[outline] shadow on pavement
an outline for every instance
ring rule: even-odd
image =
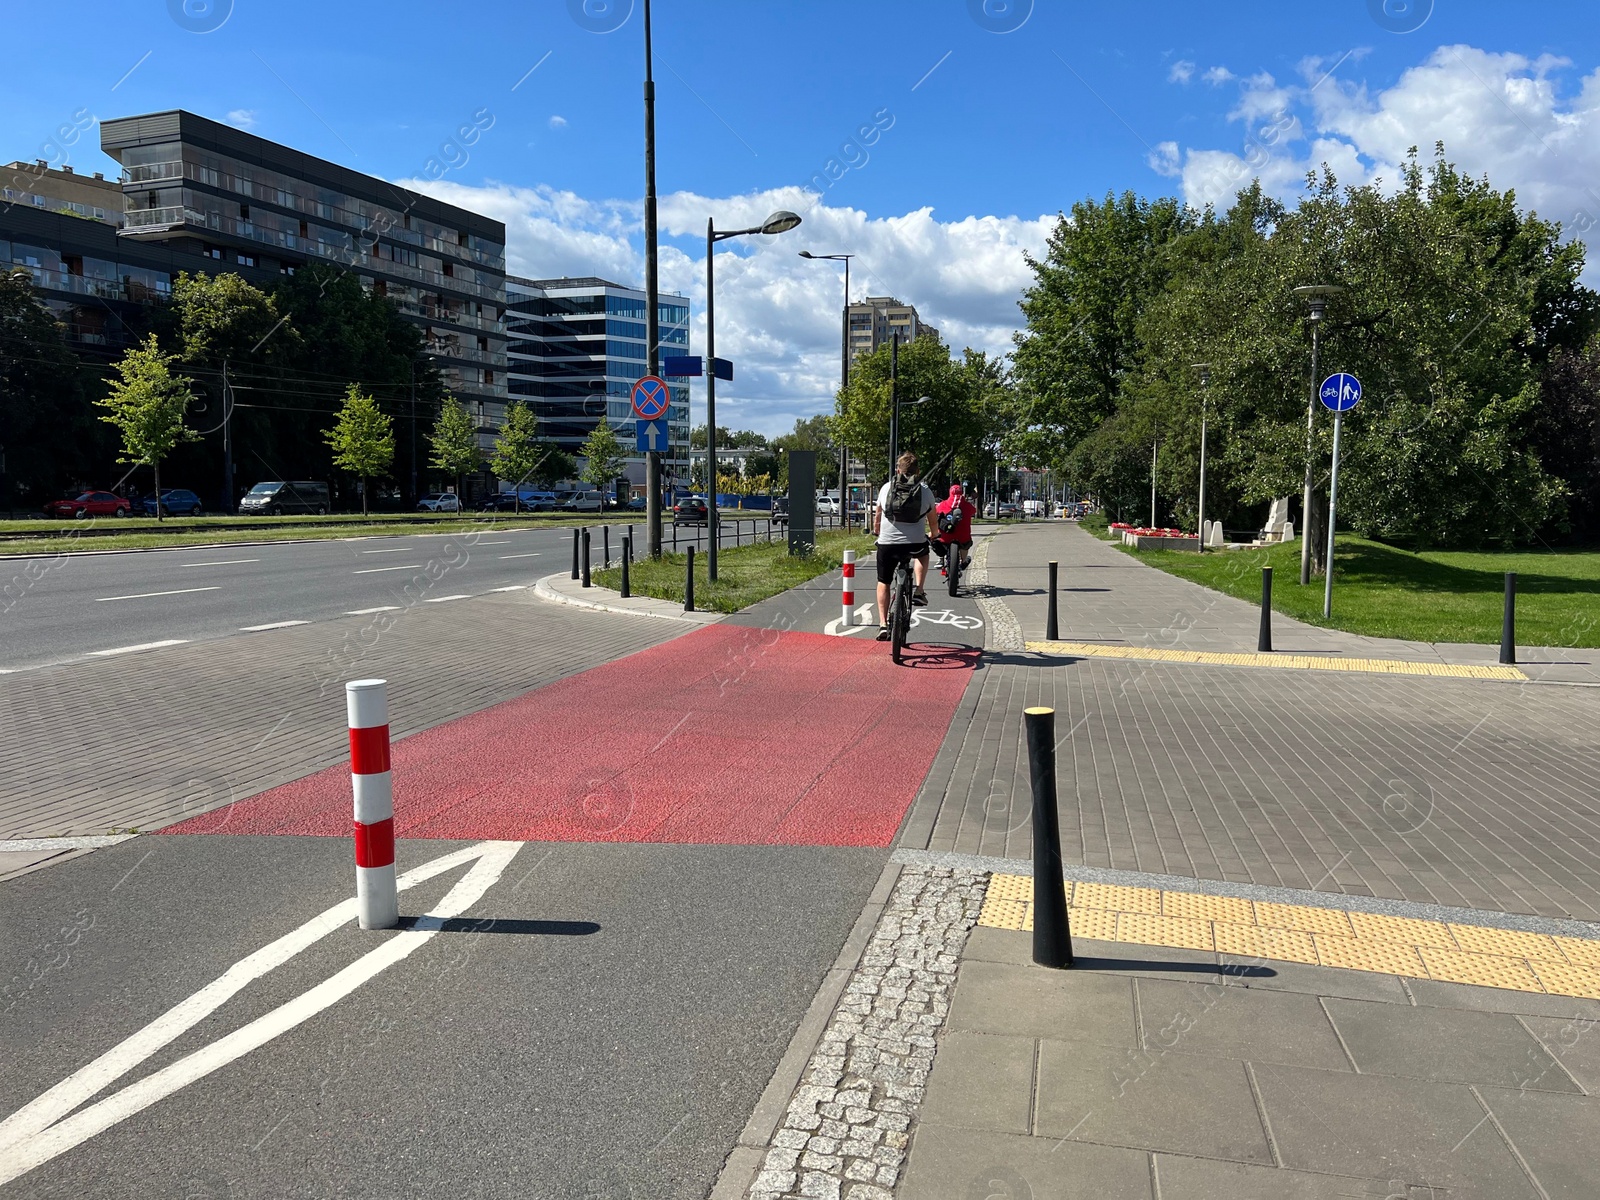
[[[494,934],[523,934],[553,936],[585,936],[599,932],[602,927],[597,923],[586,921],[562,921],[491,918],[480,919],[468,918],[452,918],[444,921],[440,927],[441,932],[485,933]],[[402,930],[414,928],[422,917],[402,917],[397,927]]]
[[[1178,962],[1140,959],[1075,956],[1071,970],[1147,971],[1202,974],[1249,978],[1274,978],[1278,973],[1269,967],[1205,962]]]
[[[932,669],[949,670],[972,669],[977,665],[981,652],[978,648],[957,643],[907,642],[902,666],[915,669]]]

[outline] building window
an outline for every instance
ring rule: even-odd
[[[257,259],[255,255],[241,253],[237,255],[237,263],[242,266],[255,267],[257,264]]]
[[[207,257],[218,260],[223,259],[224,255],[222,248],[206,246],[202,250],[202,254]]]
[[[295,271],[295,267],[290,265],[284,264],[286,265],[280,265],[280,273],[286,276],[294,277]]]

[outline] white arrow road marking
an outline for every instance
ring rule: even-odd
[[[875,603],[869,602],[857,607],[854,613],[854,623],[849,627],[842,625],[842,615],[829,621],[824,628],[825,634],[836,636],[849,636],[860,631],[869,631],[875,635],[877,630],[875,615]]]
[[[206,1018],[245,987],[351,921],[356,916],[356,900],[348,899],[233,965],[225,973],[0,1123],[0,1185],[7,1183],[290,1030],[329,1007],[390,966],[410,956],[438,932],[446,920],[467,910],[497,881],[523,844],[518,842],[489,841],[444,855],[401,876],[396,886],[403,891],[473,859],[477,861],[431,912],[304,994],[79,1112],[73,1110]]]

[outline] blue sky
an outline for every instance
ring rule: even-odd
[[[1083,197],[1124,190],[1222,200],[1255,173],[1290,199],[1304,167],[1327,158],[1354,182],[1388,174],[1407,144],[1445,138],[1451,155],[1567,223],[1582,225],[1600,169],[1600,25],[1588,4],[1517,5],[1469,0],[1327,0],[1311,3],[1089,5],[1051,0],[814,0],[808,3],[658,0],[654,9],[665,280],[700,304],[704,217],[752,221],[779,202],[806,212],[807,225],[781,239],[726,247],[732,271],[719,270],[719,343],[746,354],[751,423],[774,428],[827,404],[840,282],[830,268],[794,258],[793,249],[859,251],[854,292],[892,292],[916,303],[954,342],[1003,350],[1016,323],[1015,300],[1027,278],[1021,251],[1038,249],[1053,215]],[[141,0],[137,3],[18,6],[8,16],[8,41],[31,52],[11,56],[3,158],[55,157],[51,133],[81,110],[100,118],[181,106],[384,178],[407,180],[506,220],[513,270],[638,277],[637,200],[642,189],[641,0],[324,4],[287,0]],[[90,135],[65,152],[77,170],[114,170]],[[451,144],[458,127],[493,120],[469,148]]]

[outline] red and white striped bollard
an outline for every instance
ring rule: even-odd
[[[842,626],[847,628],[854,625],[854,586],[856,551],[847,549],[843,552],[842,575]]]
[[[346,685],[353,793],[358,925],[363,929],[389,929],[399,923],[394,851],[393,796],[385,679],[350,681]]]

